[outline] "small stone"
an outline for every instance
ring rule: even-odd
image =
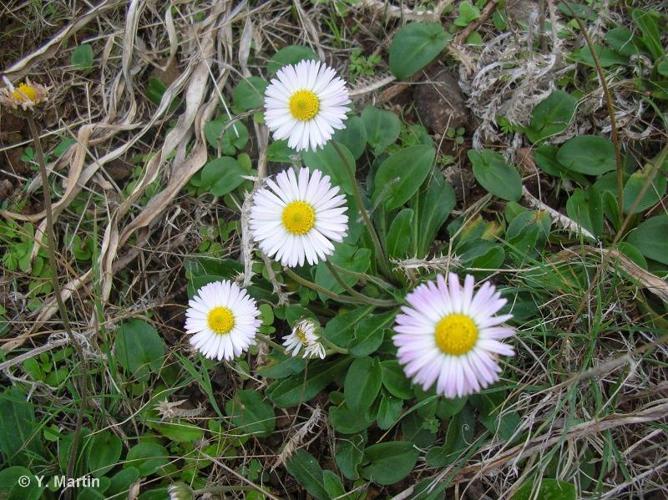
[[[7,199],[11,195],[14,190],[14,186],[10,180],[6,179],[2,179],[0,182],[0,201]]]
[[[115,159],[110,162],[104,167],[107,173],[115,182],[120,182],[124,181],[129,178],[132,172],[133,166],[129,163],[126,162],[121,159]]]
[[[466,104],[466,100],[460,88],[457,80],[448,69],[437,69],[427,72],[427,77],[415,86],[415,100],[419,118],[432,133],[440,135],[445,134],[448,128],[470,128],[470,115]]]

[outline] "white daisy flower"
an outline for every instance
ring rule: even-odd
[[[341,242],[346,235],[348,226],[346,199],[337,186],[332,187],[329,177],[316,170],[311,173],[307,168],[301,168],[297,176],[292,169],[279,173],[275,180],[267,179],[267,186],[257,191],[254,197],[250,215],[250,228],[255,240],[265,254],[290,267],[301,266],[306,262],[314,264],[325,259],[334,252],[333,242]]]
[[[207,284],[202,287],[189,302],[189,306],[186,312],[185,331],[191,335],[190,343],[206,357],[211,359],[226,360],[231,360],[246,351],[250,345],[254,344],[257,330],[261,323],[258,317],[260,313],[255,300],[250,297],[247,292],[234,283],[226,280]]]
[[[336,71],[319,61],[305,60],[295,65],[287,65],[280,69],[265,91],[265,121],[275,140],[287,139],[290,147],[298,151],[310,149],[315,150],[327,143],[332,136],[335,130],[344,128],[344,124],[349,107],[350,100],[346,83],[336,75]]]
[[[498,355],[514,356],[513,348],[499,341],[515,335],[515,329],[501,325],[511,318],[511,314],[495,315],[507,303],[488,281],[474,294],[474,276],[467,275],[462,290],[457,274],[450,273],[447,284],[444,276],[439,275],[436,281],[420,285],[406,297],[408,305],[402,307],[403,314],[397,315],[393,340],[398,349],[398,359],[406,375],[426,390],[436,383],[436,393],[451,398],[464,396],[478,392],[498,380],[501,369],[497,360]]]
[[[304,319],[296,323],[291,333],[284,338],[283,345],[290,354],[294,357],[298,356],[299,352],[304,348],[303,358],[311,358],[318,357],[323,360],[326,355],[325,348],[320,341],[320,338],[316,331],[317,326],[312,320]]]

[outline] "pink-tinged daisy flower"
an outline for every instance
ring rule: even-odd
[[[329,141],[336,130],[344,128],[347,113],[350,109],[350,100],[346,83],[336,74],[335,70],[320,62],[308,60],[304,60],[295,65],[288,65],[281,68],[269,84],[265,92],[265,121],[275,140],[288,139],[288,146],[298,151],[305,150],[317,150]]]
[[[210,283],[200,288],[190,301],[186,314],[185,331],[191,335],[190,343],[207,358],[220,360],[224,359],[229,361],[240,355],[255,343],[256,332],[262,322],[258,318],[260,313],[255,300],[249,296],[247,292],[234,283],[225,280]]]
[[[467,275],[462,289],[457,274],[450,273],[447,282],[445,276],[439,275],[436,280],[421,285],[405,297],[408,305],[402,307],[403,314],[397,315],[393,340],[398,349],[398,359],[407,377],[426,390],[436,384],[436,393],[450,398],[461,397],[478,392],[498,380],[501,369],[497,361],[498,355],[514,356],[513,348],[499,341],[515,335],[515,329],[501,325],[511,318],[512,314],[496,315],[507,302],[488,281],[474,294],[474,276]]]

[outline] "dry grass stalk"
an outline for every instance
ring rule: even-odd
[[[274,470],[285,463],[290,457],[302,444],[306,438],[320,422],[323,417],[323,413],[319,406],[316,406],[313,411],[308,420],[302,424],[300,424],[297,430],[288,440],[270,470]]]

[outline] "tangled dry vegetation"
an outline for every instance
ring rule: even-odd
[[[296,291],[275,275],[270,263],[254,258],[246,232],[233,230],[246,201],[238,197],[224,205],[208,194],[197,196],[186,185],[211,157],[204,126],[220,113],[229,114],[231,124],[250,115],[232,111],[230,92],[238,81],[261,72],[272,55],[287,44],[306,45],[346,76],[353,47],[383,57],[395,31],[407,20],[452,20],[452,2],[317,2],[247,1],[175,2],[102,0],[93,2],[3,2],[0,6],[2,75],[15,83],[28,76],[50,87],[49,103],[39,121],[53,187],[53,214],[59,241],[57,270],[74,337],[66,336],[47,271],[35,271],[45,265],[46,212],[39,195],[42,185],[30,161],[31,138],[23,121],[2,110],[0,118],[0,215],[5,226],[33,230],[14,239],[0,233],[3,254],[19,241],[26,247],[20,268],[2,267],[0,296],[7,328],[0,327],[2,384],[26,386],[39,420],[58,414],[59,436],[78,427],[112,430],[128,446],[147,429],[138,416],[166,388],[157,382],[143,394],[123,389],[112,408],[101,400],[118,391],[106,360],[117,325],[133,317],[152,322],[169,346],[163,368],[181,370],[194,358],[182,333],[188,282],[187,260],[202,253],[244,260],[240,282],[250,283],[258,273],[273,283],[285,303]],[[596,237],[565,213],[556,182],[541,174],[520,132],[500,126],[498,116],[525,126],[533,107],[557,88],[561,79],[580,70],[565,55],[584,40],[560,39],[556,33],[564,18],[553,2],[524,2],[501,33],[485,18],[498,3],[491,1],[476,26],[486,42],[469,46],[460,32],[439,61],[408,82],[398,82],[382,61],[371,75],[360,75],[351,87],[356,107],[371,104],[398,112],[408,122],[424,121],[443,153],[455,159],[443,169],[458,195],[455,213],[470,219],[483,212],[492,221],[499,206],[475,185],[464,152],[470,147],[493,143],[520,167],[524,178],[523,206],[546,211],[567,238],[574,235],[584,241],[495,272],[515,290],[531,290],[531,299],[519,303],[518,357],[504,367],[518,383],[505,383],[508,395],[498,406],[496,430],[470,436],[457,459],[434,469],[421,459],[409,478],[389,488],[355,483],[354,493],[412,499],[417,485],[426,479],[430,487],[448,484],[447,498],[510,498],[529,477],[549,477],[574,483],[582,495],[606,498],[661,498],[666,496],[668,388],[666,376],[666,316],[659,305],[668,298],[665,280],[612,250],[605,250]],[[335,436],[327,421],[327,392],[312,401],[277,413],[277,429],[266,439],[248,439],[230,456],[209,456],[208,483],[222,487],[241,484],[272,498],[302,498],[306,493],[284,469],[285,460],[297,449],[309,450],[325,468],[333,463]],[[607,71],[621,144],[632,155],[651,159],[666,143],[665,121],[620,75]],[[32,375],[25,363],[55,352],[67,353],[66,369],[87,378],[88,395],[83,424],[76,413],[81,401]],[[201,386],[192,379],[158,406],[160,422],[184,419],[202,426],[218,418]],[[553,143],[586,133],[609,133],[612,127],[601,86],[579,97],[578,117]],[[269,383],[256,373],[267,353],[262,350],[246,374],[222,366],[211,371],[210,383],[221,407],[239,384],[261,389]],[[408,276],[459,266],[453,247],[444,244],[429,258],[394,262]],[[267,161],[269,138],[266,128],[254,122],[247,151],[260,178],[282,167]],[[602,2],[597,21],[587,26],[592,40],[602,39],[605,25],[630,23],[615,2]],[[85,72],[71,65],[72,50],[86,42],[94,48],[94,66]],[[463,146],[447,139],[447,129],[465,128]],[[128,492],[133,499],[152,485],[138,480]],[[534,23],[544,15],[554,28],[541,34]],[[636,59],[633,72],[647,71],[646,60]],[[247,471],[259,460],[263,474],[252,476]],[[582,83],[597,80],[590,68]],[[543,38],[542,50],[533,49],[536,37]],[[89,259],[76,259],[78,250],[89,252]],[[421,110],[446,110],[428,117]],[[656,213],[666,212],[664,197]],[[180,456],[168,458],[180,468]],[[84,233],[85,241],[70,239]]]

